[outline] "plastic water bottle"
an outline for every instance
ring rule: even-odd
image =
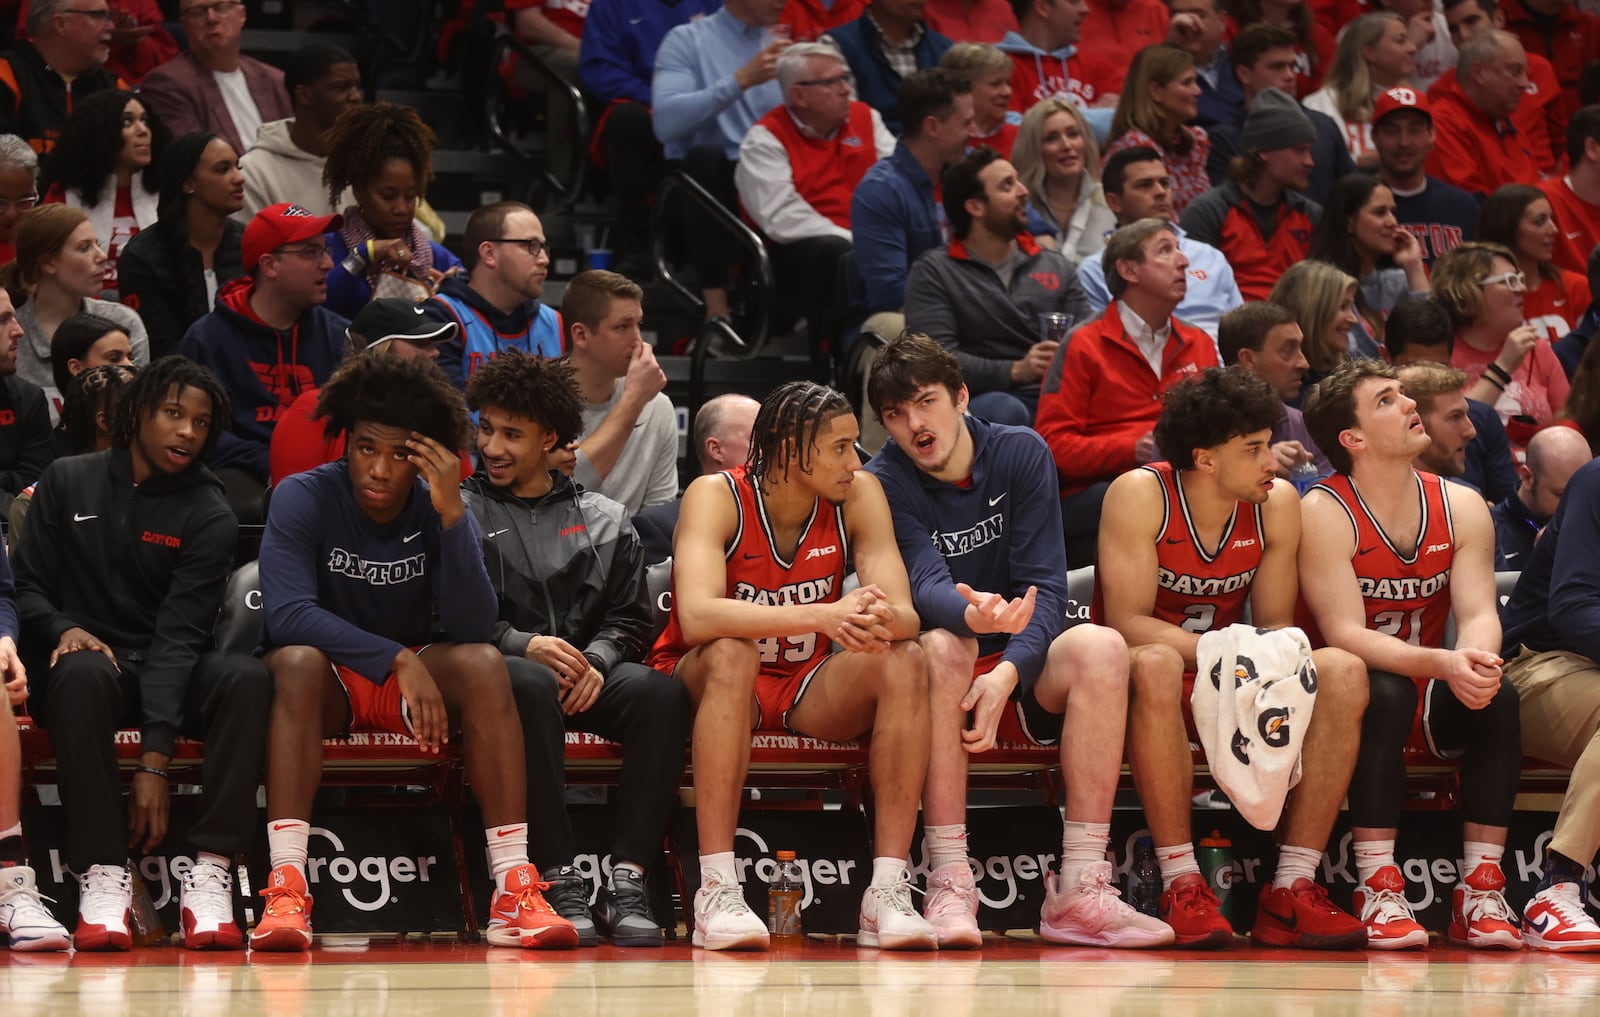
[[[792,850],[781,850],[776,853],[777,863],[768,885],[768,928],[772,944],[776,946],[794,946],[803,943],[801,915],[801,902],[804,890],[803,875]]]
[[[1289,480],[1293,484],[1297,491],[1302,496],[1320,480],[1319,472],[1314,462],[1309,460],[1294,467],[1290,472]]]
[[[1197,862],[1211,889],[1219,901],[1219,911],[1225,917],[1232,921],[1231,897],[1234,859],[1232,842],[1214,829],[1210,836],[1200,839],[1196,856]]]
[[[1138,837],[1135,843],[1133,863],[1127,878],[1127,899],[1136,910],[1151,917],[1159,917],[1159,909],[1162,890],[1162,881],[1154,850],[1153,840],[1149,835]]]
[[[139,946],[155,946],[165,942],[167,933],[159,914],[154,905],[152,895],[136,866],[130,868],[133,892],[131,905],[132,935],[134,943]]]

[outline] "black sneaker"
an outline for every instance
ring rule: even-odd
[[[609,883],[601,888],[595,912],[598,919],[616,946],[631,947],[659,947],[663,945],[664,932],[652,917],[644,876],[629,867],[618,866],[613,868]]]
[[[590,882],[569,865],[552,870],[544,876],[550,886],[542,895],[554,911],[573,925],[578,932],[578,947],[591,947],[598,945],[599,937],[589,906]]]

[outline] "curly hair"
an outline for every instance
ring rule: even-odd
[[[1282,400],[1267,382],[1242,366],[1209,368],[1197,376],[1170,388],[1163,399],[1163,411],[1154,428],[1154,440],[1175,468],[1186,471],[1195,468],[1193,450],[1217,448],[1234,438],[1272,429],[1284,415]]]
[[[139,371],[134,364],[115,364],[90,368],[73,377],[63,390],[63,403],[60,410],[60,425],[73,455],[94,451],[99,432],[97,415],[103,411],[108,422],[116,420],[118,402]]]
[[[328,153],[322,179],[328,190],[330,204],[336,207],[345,189],[363,187],[379,174],[387,162],[399,159],[410,164],[416,175],[419,194],[425,192],[426,182],[432,178],[431,153],[436,141],[435,132],[423,122],[414,108],[389,103],[376,103],[352,108],[342,113],[324,136]]]
[[[574,368],[567,358],[551,359],[532,355],[510,347],[491,359],[469,378],[465,391],[467,406],[475,413],[496,409],[537,424],[540,428],[554,434],[557,446],[564,446],[583,433],[582,404]]]
[[[160,189],[160,174],[157,170],[170,137],[153,106],[133,92],[121,90],[107,90],[95,93],[80,101],[63,125],[55,146],[44,159],[42,169],[46,186],[61,185],[64,189],[79,192],[86,207],[98,205],[124,145],[122,119],[128,102],[138,100],[145,110],[151,131],[151,159],[141,178],[143,189],[155,195]]]
[[[157,359],[138,372],[109,414],[113,447],[126,448],[133,444],[144,420],[151,418],[174,390],[180,394],[184,388],[196,388],[210,398],[213,423],[206,436],[201,458],[209,458],[223,430],[231,425],[231,401],[220,380],[207,368],[185,357],[169,355]]]
[[[763,400],[752,427],[749,452],[746,467],[750,478],[784,477],[792,464],[803,473],[809,469],[812,452],[821,429],[838,416],[854,413],[845,395],[832,388],[812,381],[791,381],[777,388]]]
[[[419,432],[458,452],[469,448],[473,428],[461,394],[435,364],[425,359],[405,359],[368,352],[346,359],[321,388],[313,419],[325,419],[324,434],[329,440],[351,431],[359,423],[364,422]]]

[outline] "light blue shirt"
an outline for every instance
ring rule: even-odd
[[[705,147],[721,148],[730,161],[737,161],[740,144],[756,121],[782,102],[782,93],[775,79],[742,91],[733,75],[759,53],[767,42],[766,29],[741,22],[723,7],[714,14],[673,28],[665,37],[657,54],[652,83],[652,116],[655,133],[669,159],[683,159],[692,148]]]
[[[1187,294],[1174,313],[1175,317],[1206,332],[1215,340],[1222,315],[1243,303],[1232,269],[1221,251],[1212,246],[1190,238],[1175,223],[1180,249],[1189,261]],[[1103,311],[1111,299],[1104,272],[1103,249],[1082,260],[1077,269],[1079,280],[1095,313]]]

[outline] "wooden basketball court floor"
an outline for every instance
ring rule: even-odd
[[[1589,1017],[1600,1013],[1600,958],[1537,954],[1481,954],[1434,944],[1427,952],[1327,954],[1252,948],[1241,938],[1232,951],[1216,953],[1094,951],[1048,947],[1030,937],[989,937],[982,952],[909,955],[855,949],[851,940],[818,940],[769,954],[712,954],[675,943],[661,950],[594,949],[554,954],[451,944],[378,942],[319,947],[308,955],[203,954],[165,946],[120,954],[30,955],[0,953],[0,1016],[23,1017],[81,1014],[96,1017],[456,1017],[678,1017],[809,1017],[982,1017],[1028,1013],[1064,1017],[1301,1017],[1459,1015],[1471,1017]]]

